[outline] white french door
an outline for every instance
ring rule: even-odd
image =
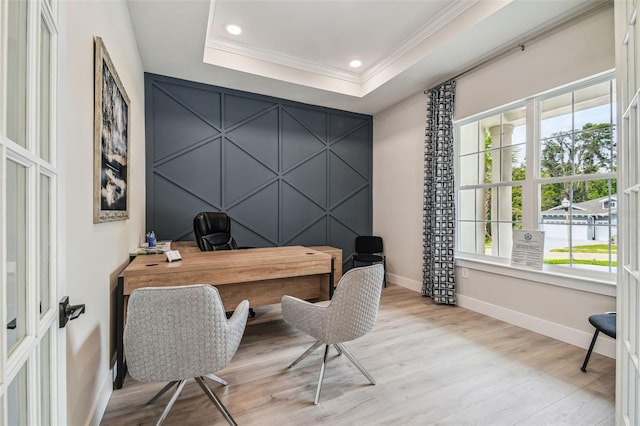
[[[65,348],[64,333],[58,330],[59,275],[58,212],[59,179],[55,131],[57,26],[56,21],[56,0],[1,0],[0,6],[0,232],[2,236],[0,248],[0,275],[2,282],[0,297],[0,315],[3,320],[0,336],[0,423],[6,425],[40,425],[63,424],[66,420],[65,368]]]
[[[638,20],[638,5],[636,0],[620,0],[615,2],[616,60],[618,92],[617,93],[622,125],[619,132],[618,164],[620,168],[619,190],[618,227],[621,242],[618,246],[618,262],[622,267],[618,267],[617,319],[616,425],[640,425],[640,214],[640,41],[640,26]]]

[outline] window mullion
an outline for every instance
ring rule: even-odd
[[[536,180],[539,168],[539,116],[538,103],[533,99],[529,99],[526,104],[526,162],[527,166],[526,171],[526,178],[523,184],[522,211],[523,209],[523,229],[534,230],[538,229],[539,218],[538,213],[540,207],[538,184]]]

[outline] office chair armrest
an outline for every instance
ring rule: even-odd
[[[227,351],[227,362],[231,359],[235,353],[243,336],[248,316],[249,308],[249,303],[247,300],[243,300],[235,309],[231,317],[227,321],[227,343],[226,347]]]
[[[326,326],[328,311],[328,307],[315,304],[290,296],[283,296],[281,300],[282,314],[284,319],[300,330],[316,338],[324,341],[327,333]]]

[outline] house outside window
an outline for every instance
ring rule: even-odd
[[[612,74],[607,74],[456,122],[457,254],[459,258],[483,259],[509,262],[514,228],[545,231],[544,269],[569,274],[595,270],[613,274],[616,270],[617,237],[616,143],[615,79]]]

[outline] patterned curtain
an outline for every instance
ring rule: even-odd
[[[455,288],[454,251],[455,229],[454,154],[453,125],[455,82],[452,80],[426,92],[428,99],[426,117],[425,142],[423,228],[423,279],[422,294],[433,298],[436,303],[456,305]]]

